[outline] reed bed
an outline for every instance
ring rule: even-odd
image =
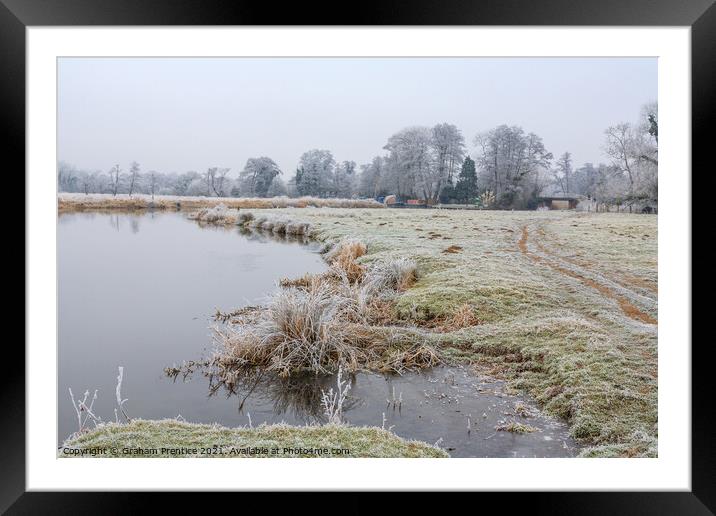
[[[311,208],[384,208],[382,204],[370,199],[327,199],[312,197],[291,198],[287,197],[261,198],[205,197],[200,197],[161,195],[154,196],[143,194],[136,194],[131,197],[125,194],[114,196],[110,194],[96,194],[58,193],[58,210],[62,213],[81,211],[107,211],[162,210],[195,210],[222,205],[232,209]]]
[[[365,243],[345,238],[324,255],[330,269],[321,275],[307,275],[295,280],[283,280],[280,284],[284,287],[270,297],[265,306],[231,319],[228,324],[216,329],[216,339],[220,345],[212,363],[217,368],[219,377],[230,383],[236,379],[235,370],[258,367],[285,377],[299,372],[330,373],[342,367],[349,371],[364,369],[397,372],[436,365],[441,361],[437,351],[429,345],[422,329],[387,324],[394,313],[390,309],[390,300],[416,279],[416,263],[404,258],[364,265],[357,261],[368,252]]]

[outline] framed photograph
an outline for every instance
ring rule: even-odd
[[[716,11],[711,1],[578,3],[455,2],[401,6],[363,4],[352,20],[306,5],[280,10],[243,3],[173,2],[2,0],[3,106],[8,146],[26,175],[26,343],[13,364],[24,364],[24,374],[7,375],[2,393],[6,419],[2,509],[16,514],[82,507],[131,507],[130,491],[532,491],[532,508],[549,506],[590,514],[641,512],[711,514],[716,504],[708,406],[704,353],[691,340],[691,170],[705,160],[706,128],[713,124]],[[86,491],[116,491],[87,498]]]

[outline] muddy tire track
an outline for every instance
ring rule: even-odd
[[[530,251],[529,246],[529,230],[527,225],[522,227],[518,246],[521,253],[533,261],[545,265],[554,270],[569,277],[576,279],[585,285],[596,290],[606,298],[616,301],[624,314],[631,319],[647,324],[656,325],[659,321],[636,306],[625,296],[620,293],[614,288],[596,280],[595,274],[573,264],[568,264],[557,256],[543,251],[541,254]],[[635,296],[643,297],[636,293],[630,292]]]
[[[557,239],[548,237],[543,227],[538,227],[536,231],[539,240],[535,241],[535,245],[542,253],[593,273],[601,275],[622,288],[631,290],[635,287],[643,290],[654,296],[654,301],[658,295],[658,289],[652,284],[641,278],[625,273],[619,274],[618,277],[608,275],[599,270],[598,264],[583,258],[575,258],[561,255],[550,250],[542,242],[550,242],[556,245],[562,244]]]

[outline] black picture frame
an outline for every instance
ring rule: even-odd
[[[692,168],[708,171],[706,163],[709,128],[715,124],[716,60],[716,7],[713,0],[543,0],[539,1],[511,0],[471,1],[467,0],[363,1],[341,7],[340,3],[286,3],[280,6],[267,2],[195,0],[0,0],[0,73],[2,88],[0,103],[2,140],[15,168],[25,170],[25,29],[30,26],[145,25],[457,25],[691,26],[692,62]],[[708,340],[692,347],[692,488],[691,492],[595,493],[549,493],[511,494],[510,508],[525,503],[532,512],[548,511],[553,514],[713,514],[716,509],[716,465],[712,443],[711,402],[707,352]],[[143,507],[137,496],[126,493],[25,493],[25,354],[18,346],[9,346],[13,367],[4,369],[0,393],[3,421],[0,431],[5,445],[0,463],[0,510],[13,514],[61,514],[123,512]],[[373,511],[371,504],[349,502],[352,494],[345,502],[355,513]],[[183,502],[177,498],[170,505],[182,506]],[[484,493],[480,506],[487,500]]]

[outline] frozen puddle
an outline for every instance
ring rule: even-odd
[[[579,446],[569,437],[567,424],[540,413],[535,404],[523,397],[505,394],[503,382],[475,375],[460,367],[438,367],[427,371],[400,376],[362,373],[350,377],[351,387],[344,411],[344,421],[355,426],[385,426],[401,437],[439,444],[453,457],[571,457],[577,454]],[[236,402],[247,423],[249,414],[253,424],[282,422],[300,424],[322,421],[321,389],[335,388],[335,377],[319,377],[308,375],[289,379],[256,380],[246,379],[235,393],[230,395]],[[533,432],[519,433],[496,429],[516,423],[534,428]],[[218,390],[216,396],[221,397],[224,391]]]

